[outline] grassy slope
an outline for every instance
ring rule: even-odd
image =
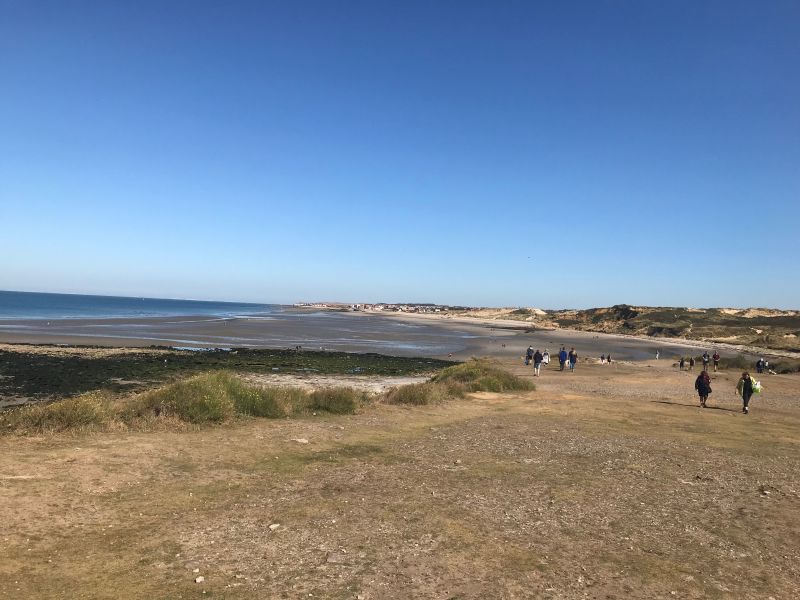
[[[382,405],[352,416],[320,416],[288,421],[256,420],[189,433],[135,433],[0,439],[0,516],[6,528],[0,552],[0,596],[20,598],[60,597],[65,591],[91,598],[192,597],[251,598],[255,597],[396,598],[423,597],[472,598],[524,597],[597,598],[797,598],[800,560],[800,412],[796,404],[797,376],[774,376],[749,417],[740,416],[731,393],[734,373],[715,375],[714,411],[696,408],[689,375],[666,369],[597,366],[580,368],[575,375],[546,371],[536,392],[482,393],[444,405],[411,408]],[[194,584],[196,567],[207,583]]]

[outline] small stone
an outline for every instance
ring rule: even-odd
[[[192,572],[195,573],[199,573],[200,571],[200,569],[198,568],[194,568]]]
[[[329,553],[326,558],[326,562],[330,564],[343,564],[347,558],[343,554],[335,553]]]
[[[454,462],[454,464],[458,465],[462,463],[461,459],[456,459]]]
[[[195,578],[195,583],[203,583],[205,580],[203,576],[199,576]]]
[[[269,529],[272,531],[273,531],[277,530],[280,526],[280,524],[278,523],[274,523],[269,525]]]
[[[309,443],[308,439],[304,438],[294,438],[290,440],[301,444],[307,444]]]

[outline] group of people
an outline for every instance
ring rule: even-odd
[[[703,371],[707,371],[709,364],[713,361],[714,372],[717,372],[721,356],[716,350],[713,355],[709,355],[708,351],[705,351],[701,357],[701,359],[703,366]],[[682,370],[688,365],[688,371],[692,371],[696,363],[695,356],[690,356],[687,360],[684,356],[680,356],[679,363],[679,369]],[[657,359],[659,353],[657,351]]]
[[[743,403],[742,412],[749,415],[749,404],[753,394],[761,392],[761,386],[760,382],[753,380],[749,373],[745,371],[737,382],[736,389],[737,393],[742,399]],[[700,398],[700,406],[705,409],[709,394],[712,392],[710,377],[705,368],[698,376],[695,381],[695,387]]]
[[[547,365],[550,361],[550,354],[546,348],[543,353],[529,345],[525,355],[525,366],[533,364],[534,368],[534,376],[540,376],[541,369],[542,365]],[[578,355],[573,347],[568,353],[563,345],[558,354],[559,366],[559,371],[564,371],[566,365],[569,365],[569,369],[574,372],[576,362],[577,364]]]
[[[758,360],[755,365],[756,367],[757,373],[765,373],[776,374],[776,372],[770,368],[769,361],[764,359],[762,356]]]
[[[712,392],[709,365],[713,362],[714,373],[718,371],[720,356],[716,350],[712,355],[706,350],[700,358],[703,365],[702,371],[695,380],[695,387],[700,399],[700,406],[706,409],[709,396]],[[743,402],[742,412],[749,415],[749,405],[753,394],[762,392],[760,382],[753,380],[748,372],[743,372],[736,386],[736,390]],[[525,360],[525,365],[533,364],[535,377],[540,376],[542,366],[550,363],[550,354],[546,348],[543,352],[530,346],[526,349]],[[573,373],[579,356],[573,347],[568,353],[563,345],[558,354],[559,370],[564,371],[567,366]],[[688,362],[688,371],[692,370],[696,363],[695,357],[691,356],[687,359],[681,355],[679,362],[679,368],[683,371]],[[761,357],[756,364],[757,372],[761,373],[768,370],[770,364]],[[612,362],[611,355],[601,354],[601,364]],[[660,351],[656,351],[658,359]]]

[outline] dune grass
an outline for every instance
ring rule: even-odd
[[[107,395],[94,392],[50,404],[38,404],[8,409],[0,413],[0,433],[17,431],[34,432],[58,432],[68,430],[82,431],[104,425],[110,421],[114,412],[112,403]]]
[[[154,422],[196,425],[225,423],[239,417],[283,418],[321,411],[336,414],[352,414],[369,399],[367,394],[349,387],[327,388],[310,393],[300,388],[250,385],[234,374],[226,371],[215,371],[194,376],[159,388],[118,400],[106,393],[92,392],[56,402],[18,407],[0,412],[0,433],[31,433],[123,429],[139,430],[152,428]]]
[[[354,414],[358,408],[369,400],[369,395],[365,392],[360,391],[350,387],[329,387],[315,390],[311,393],[309,399],[309,408],[313,410],[320,410],[329,412],[335,414]]]
[[[466,392],[476,392],[483,391],[490,392],[527,391],[535,389],[534,383],[505,371],[497,362],[487,359],[473,359],[464,363],[445,368],[431,378],[431,382],[447,384],[456,388],[460,388]]]
[[[390,404],[414,405],[418,406],[423,405],[438,404],[452,398],[459,389],[444,384],[431,382],[424,382],[426,383],[413,384],[397,387],[390,390],[384,395],[384,401]]]
[[[283,386],[260,386],[249,384],[230,371],[211,371],[120,399],[106,392],[91,392],[56,402],[18,407],[0,412],[0,433],[40,433],[70,431],[113,430],[148,430],[157,427],[175,428],[219,424],[243,417],[282,418],[325,412],[333,414],[353,414],[372,399],[368,393],[349,387],[328,387],[309,392],[303,389]],[[533,383],[504,371],[495,361],[474,359],[465,363],[446,368],[427,382],[393,388],[382,399],[390,404],[423,405],[435,404],[456,398],[463,398],[467,393],[481,391],[499,392],[533,390]]]
[[[467,393],[483,391],[494,392],[519,391],[528,391],[536,389],[533,383],[510,373],[501,368],[496,362],[486,359],[473,359],[467,362],[446,368],[436,375],[428,382],[403,386],[391,390],[383,397],[386,402],[392,404],[421,405],[435,404],[456,398],[463,398]]]

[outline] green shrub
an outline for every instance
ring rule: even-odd
[[[411,384],[393,388],[385,394],[384,399],[388,404],[421,405],[427,405],[440,403],[454,396],[453,390],[457,389],[442,383],[424,382],[426,383]]]
[[[431,382],[448,384],[454,388],[461,387],[465,392],[487,391],[491,392],[526,391],[536,389],[532,382],[512,374],[500,367],[496,362],[486,359],[473,359],[464,363],[447,368],[441,371],[432,378]]]
[[[310,394],[309,403],[309,408],[313,410],[318,410],[325,411],[337,414],[353,414],[368,397],[365,393],[350,387],[332,387],[315,390]]]
[[[272,418],[281,418],[302,412],[308,404],[308,393],[299,388],[274,386],[257,388],[240,384],[233,392],[236,412],[243,415],[250,416]]]
[[[89,393],[83,395],[47,404],[28,405],[17,408],[9,409],[0,414],[0,426],[7,431],[50,432],[56,432],[74,429],[85,429],[108,424],[113,416],[111,404],[108,398],[98,393]]]
[[[127,414],[139,416],[148,411],[158,415],[175,416],[184,421],[197,424],[209,422],[219,423],[234,417],[235,409],[232,390],[240,389],[241,383],[237,378],[228,372],[221,371],[200,375],[147,392],[134,400]]]

